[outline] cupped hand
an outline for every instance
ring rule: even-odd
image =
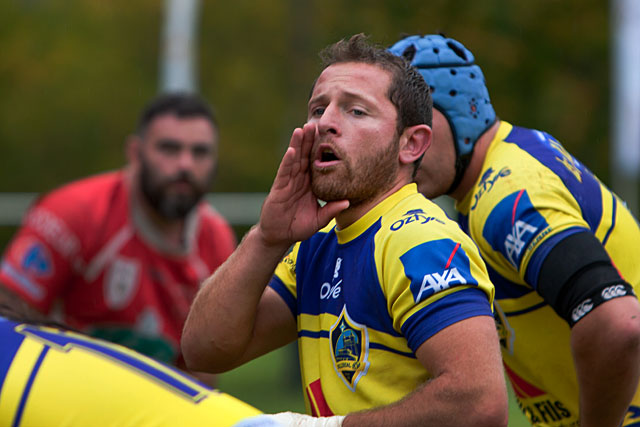
[[[317,133],[315,124],[307,123],[301,128],[297,128],[293,131],[288,149],[284,155],[269,193],[263,204],[260,219],[259,226],[264,242],[269,245],[289,245],[306,239],[328,224],[331,219],[349,206],[348,200],[334,201],[320,206],[311,188],[311,161],[310,156]]]

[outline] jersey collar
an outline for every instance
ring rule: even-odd
[[[376,205],[363,216],[352,224],[340,231],[336,226],[335,231],[338,239],[338,243],[343,244],[348,242],[354,239],[360,235],[370,227],[381,217],[390,210],[400,201],[407,197],[417,193],[417,184],[412,182],[404,186],[397,191],[386,198]]]
[[[489,163],[493,153],[497,150],[500,142],[507,138],[513,127],[511,124],[503,120],[501,120],[498,130],[496,133],[487,150],[484,161],[476,180],[462,200],[455,203],[455,209],[464,215],[468,215],[472,204],[474,194],[482,178],[485,168]]]

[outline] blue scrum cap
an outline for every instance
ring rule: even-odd
[[[430,88],[434,106],[447,118],[453,134],[457,157],[456,167],[457,171],[456,178],[449,192],[453,191],[459,183],[470,160],[474,145],[482,134],[496,121],[496,115],[491,104],[483,73],[479,66],[475,64],[473,54],[458,41],[439,35],[413,35],[399,41],[389,48],[390,52],[398,56],[403,56],[416,67]]]

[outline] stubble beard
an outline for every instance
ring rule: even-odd
[[[386,191],[392,186],[398,171],[399,138],[394,136],[394,141],[387,146],[387,150],[382,150],[356,159],[355,164],[348,159],[343,159],[338,166],[320,170],[312,168],[311,179],[312,191],[317,198],[326,202],[349,199],[351,208],[367,201]]]

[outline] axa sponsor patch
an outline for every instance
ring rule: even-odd
[[[477,281],[471,276],[469,258],[459,243],[449,239],[442,239],[424,243],[413,248],[400,257],[406,275],[411,281],[410,287],[416,303],[426,299],[438,292],[460,285],[477,285]]]
[[[519,268],[524,252],[538,234],[548,229],[548,225],[544,217],[534,207],[526,191],[521,190],[506,197],[495,206],[485,223],[483,230],[483,236],[495,251],[502,253],[514,267]]]
[[[12,250],[12,254],[17,260],[21,270],[28,275],[34,278],[42,279],[51,277],[54,270],[51,253],[47,246],[39,240],[29,235],[24,237],[19,237],[14,243]]]

